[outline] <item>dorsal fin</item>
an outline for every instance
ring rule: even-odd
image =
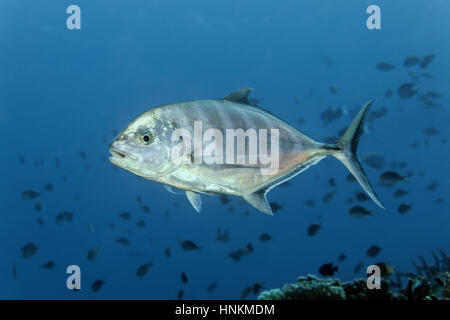
[[[252,92],[253,88],[241,88],[229,94],[225,97],[222,99],[227,100],[233,102],[243,103],[246,104],[250,104],[248,98],[249,94]]]
[[[272,215],[273,213],[271,208],[266,198],[266,190],[262,189],[248,195],[245,195],[244,198],[246,201],[259,210],[267,214]]]

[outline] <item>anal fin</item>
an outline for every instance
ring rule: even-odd
[[[244,196],[244,199],[253,206],[257,209],[267,214],[272,215],[273,213],[271,208],[266,198],[266,191],[264,190],[259,190],[255,192]]]
[[[202,204],[201,195],[195,192],[186,190],[186,195],[190,203],[198,213],[201,211]]]

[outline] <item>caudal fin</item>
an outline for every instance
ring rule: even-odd
[[[359,139],[364,130],[364,123],[368,115],[370,107],[375,100],[371,100],[364,105],[339,141],[330,149],[334,149],[331,154],[343,163],[352,174],[366,192],[375,203],[382,208],[385,209],[384,207],[378,198],[375,192],[362,167],[356,154]]]

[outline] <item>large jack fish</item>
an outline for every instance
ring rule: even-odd
[[[384,209],[361,166],[356,153],[357,147],[372,101],[368,102],[364,105],[340,140],[331,144],[317,142],[267,111],[249,103],[248,97],[252,89],[242,88],[221,99],[197,100],[163,105],[144,112],[129,124],[110,145],[111,162],[120,167],[146,179],[164,184],[169,191],[174,187],[185,191],[188,199],[198,213],[201,208],[201,193],[212,194],[228,194],[242,197],[253,206],[264,213],[272,214],[272,210],[266,198],[268,191],[302,172],[326,157],[332,155],[344,164],[375,203]],[[247,134],[249,129],[256,129],[264,133],[276,129],[278,134],[271,134],[278,140],[266,139],[268,143],[267,151],[276,146],[278,150],[271,150],[272,155],[278,153],[277,168],[268,174],[261,171],[268,164],[240,161],[233,163],[227,161],[212,163],[206,158],[221,155],[220,140],[217,136],[194,146],[194,151],[185,155],[190,161],[174,161],[172,152],[176,146],[188,147],[181,150],[190,150],[191,142],[183,136],[173,134],[179,129],[192,136],[199,134],[194,129],[194,123],[201,121],[202,134],[210,128],[224,133],[228,130],[242,129]],[[214,152],[209,155],[202,154],[201,149],[209,146],[215,146]],[[249,152],[250,148],[247,144],[241,151]],[[244,136],[244,143],[251,140],[249,135]],[[234,151],[240,147],[233,146],[230,150]]]

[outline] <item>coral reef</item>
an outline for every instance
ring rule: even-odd
[[[350,282],[341,283],[338,279],[322,279],[313,275],[309,275],[305,277],[299,277],[295,283],[290,284],[286,284],[281,288],[264,291],[259,295],[258,299],[263,300],[450,300],[450,259],[443,251],[439,251],[443,259],[439,259],[433,252],[434,261],[434,265],[428,264],[425,259],[419,256],[422,266],[415,265],[418,274],[396,272],[392,275],[387,274],[382,277],[381,284],[381,289],[368,289],[365,279],[356,279]],[[408,281],[406,287],[402,289],[401,280],[403,277],[407,277]],[[389,277],[396,277],[398,282],[395,282]]]

